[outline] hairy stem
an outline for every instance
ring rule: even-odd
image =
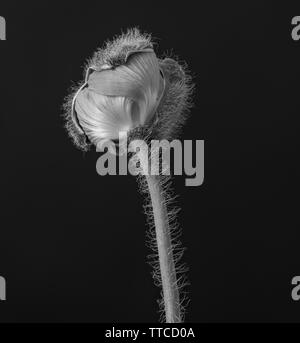
[[[180,323],[182,320],[181,315],[179,293],[173,251],[168,215],[166,204],[164,197],[159,175],[150,175],[150,173],[145,173],[145,176],[151,200],[153,218],[154,220],[157,249],[159,260],[159,265],[161,281],[162,286],[163,302],[165,314],[165,319],[167,323]],[[144,171],[148,166],[144,165],[148,158],[144,153],[140,158],[141,167]]]

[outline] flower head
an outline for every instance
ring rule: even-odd
[[[170,133],[180,126],[185,117],[184,112],[188,107],[191,88],[189,78],[182,67],[175,60],[168,58],[161,60],[157,58],[149,35],[142,35],[137,29],[133,29],[112,41],[107,43],[104,49],[99,49],[88,63],[84,82],[68,98],[65,105],[68,131],[78,146],[86,150],[91,143],[97,146],[105,141],[118,139],[120,132],[132,134],[141,128],[147,131],[147,136],[152,132],[158,137],[165,133],[165,138],[170,138]]]

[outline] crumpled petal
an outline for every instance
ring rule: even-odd
[[[80,124],[95,143],[98,144],[99,140],[106,139],[115,139],[119,138],[119,131],[127,132],[140,125],[143,125],[153,117],[161,98],[163,90],[163,80],[161,76],[157,57],[154,52],[147,51],[134,54],[129,57],[125,65],[121,65],[113,69],[92,72],[87,81],[87,87],[80,91],[76,99],[75,108]]]

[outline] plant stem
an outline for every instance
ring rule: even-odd
[[[180,307],[179,293],[174,259],[172,243],[167,210],[160,181],[160,175],[151,175],[147,172],[145,176],[150,195],[155,228],[156,239],[161,280],[166,323],[178,323],[182,322]],[[141,167],[144,171],[148,166],[145,165],[146,159],[149,159],[147,155],[143,154],[140,158]]]

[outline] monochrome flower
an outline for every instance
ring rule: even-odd
[[[67,130],[77,146],[86,151],[91,144],[97,146],[106,140],[116,140],[123,136],[119,133],[133,137],[138,137],[141,131],[143,137],[152,135],[154,139],[173,139],[184,122],[189,109],[192,89],[191,80],[184,65],[180,64],[173,58],[158,59],[154,51],[150,35],[140,33],[139,29],[133,29],[106,43],[105,47],[97,50],[92,59],[88,61],[85,72],[85,80],[68,96],[64,105]]]

